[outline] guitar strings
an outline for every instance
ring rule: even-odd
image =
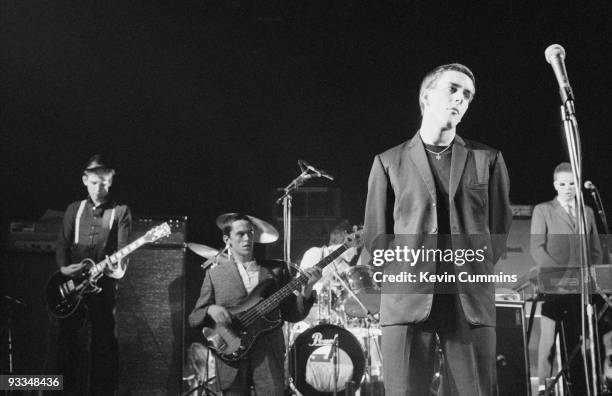
[[[275,306],[276,302],[272,303],[271,301],[266,302],[265,301],[253,307],[246,311],[243,315],[239,315],[237,318],[244,326],[248,326],[252,324],[262,316],[266,314],[269,308]],[[297,286],[300,286],[300,283],[303,283],[308,280],[302,277],[299,277],[294,279],[283,288],[272,295],[279,294],[275,299],[280,299],[279,301],[285,298],[290,294],[292,289]],[[322,260],[323,268],[338,257],[348,249],[349,245],[345,243],[345,244],[337,249],[324,259]]]

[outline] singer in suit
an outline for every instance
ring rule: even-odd
[[[531,229],[531,254],[539,268],[544,271],[555,268],[574,267],[579,267],[579,239],[575,217],[576,199],[576,194],[571,165],[565,162],[558,165],[553,172],[553,185],[558,194],[553,200],[536,205],[532,214]],[[541,307],[541,329],[538,350],[538,361],[539,393],[544,394],[546,378],[551,376],[551,352],[554,341],[555,328],[564,318],[580,318],[580,296],[568,294],[555,297],[548,297]],[[590,244],[591,264],[601,264],[602,253],[593,211],[590,207],[585,207],[585,214]],[[582,381],[582,372],[580,359],[576,359],[569,374],[574,378],[575,387]],[[577,340],[566,339],[568,346],[572,349]],[[566,334],[577,334],[576,329],[566,328]]]
[[[224,242],[229,246],[230,260],[208,270],[203,281],[200,295],[193,310],[189,316],[189,322],[192,327],[210,326],[213,321],[217,323],[229,323],[232,319],[226,307],[236,306],[260,283],[268,279],[274,279],[278,289],[290,280],[284,263],[271,260],[254,260],[253,249],[255,226],[248,216],[240,214],[233,214],[226,219],[222,228]],[[257,395],[271,395],[280,396],[284,395],[284,366],[285,344],[282,329],[279,327],[261,336],[257,339],[246,357],[234,365],[227,364],[220,359],[216,360],[217,376],[223,395],[249,396],[252,385]],[[311,268],[304,271],[310,279],[306,287],[297,295],[292,295],[283,301],[280,306],[272,315],[280,315],[284,320],[296,322],[305,318],[314,302],[315,296],[312,292],[312,287],[321,278],[321,271],[317,268]]]
[[[407,141],[375,156],[369,177],[364,229],[367,252],[372,256],[376,250],[393,248],[382,235],[395,235],[391,243],[397,245],[399,240],[407,241],[404,245],[414,249],[424,246],[455,248],[460,240],[467,244],[485,246],[486,260],[463,265],[460,270],[472,274],[492,274],[494,264],[503,252],[512,217],[509,202],[509,179],[502,155],[498,150],[456,135],[456,128],[474,98],[475,82],[473,74],[466,66],[457,63],[439,66],[426,75],[422,82],[419,97],[422,118],[420,130]],[[496,394],[495,354],[496,349],[494,283],[441,283],[411,282],[392,285],[383,282],[380,313],[386,395],[410,395],[421,396],[427,394],[432,381],[436,336],[440,338],[445,367],[440,394],[471,396]],[[384,263],[384,273],[401,269],[428,271],[434,274],[456,274],[460,265],[439,260],[432,263],[418,262],[412,267],[399,263]]]

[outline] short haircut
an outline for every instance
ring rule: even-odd
[[[558,164],[554,170],[553,175],[553,180],[556,180],[556,175],[563,172],[573,173],[571,164],[568,162],[563,162],[559,164]]]
[[[109,175],[113,178],[116,172],[114,169],[97,168],[99,169],[88,170],[84,170],[82,175],[86,176],[90,174],[95,174],[99,176],[105,176]]]
[[[342,219],[331,227],[329,231],[329,234],[336,233],[340,233],[349,232],[351,229],[351,227],[348,220],[346,219]]]
[[[232,224],[237,221],[243,220],[248,222],[251,226],[255,226],[254,225],[250,218],[246,215],[238,213],[234,213],[225,218],[221,228],[222,230],[223,235],[228,236],[229,236],[232,228]]]
[[[475,89],[476,85],[475,78],[471,70],[467,67],[461,64],[457,63],[450,63],[452,64],[447,64],[436,67],[425,76],[421,84],[419,95],[419,102],[421,113],[423,116],[424,105],[424,101],[423,97],[426,90],[432,87],[436,83],[438,79],[444,72],[449,71],[456,71],[462,73],[466,75],[471,79]],[[472,98],[473,101],[473,95]]]

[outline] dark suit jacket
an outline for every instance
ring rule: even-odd
[[[223,263],[207,271],[201,289],[200,295],[193,310],[189,316],[189,322],[192,327],[202,327],[213,323],[211,318],[207,316],[208,307],[213,304],[229,307],[238,305],[248,295],[234,260]],[[299,304],[296,296],[292,294],[282,302],[279,308],[283,319],[292,322],[303,320],[307,315],[314,301],[314,297]],[[260,266],[259,277],[259,283],[271,278],[275,280],[278,289],[291,279],[283,262],[272,260],[257,260]],[[282,330],[280,327],[261,337],[270,337],[273,350],[268,351],[273,358],[283,361],[285,352],[285,344]],[[217,364],[222,390],[230,385],[238,373],[238,368],[227,365],[217,358]],[[269,313],[269,317],[276,317],[278,310]]]
[[[538,266],[543,267],[563,267],[570,266],[575,267],[580,266],[579,257],[579,237],[576,233],[576,226],[566,211],[556,198],[551,201],[536,205],[532,214],[531,227],[531,243],[530,248],[531,254]],[[590,235],[590,244],[592,264],[599,264],[602,260],[602,252],[593,211],[588,205],[586,209],[587,231]]]
[[[366,247],[370,252],[374,249],[386,249],[388,241],[377,240],[377,236],[384,234],[407,235],[414,247],[420,247],[426,235],[437,235],[438,228],[436,207],[437,203],[435,182],[418,132],[413,138],[376,156],[369,176],[364,229]],[[487,244],[487,258],[484,262],[465,264],[460,270],[476,274],[492,274],[493,265],[504,251],[506,238],[512,218],[509,202],[509,180],[506,167],[500,152],[478,143],[456,136],[452,151],[449,192],[450,200],[450,228],[453,240],[462,235],[472,234]],[[404,283],[401,290],[383,292],[381,299],[381,324],[386,325],[416,323],[426,320],[429,315],[433,300],[434,284],[420,284]],[[458,283],[461,304],[467,320],[474,324],[495,325],[494,284]],[[493,234],[501,237],[491,238]]]

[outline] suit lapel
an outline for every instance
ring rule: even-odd
[[[435,200],[436,196],[435,187],[435,183],[433,177],[419,133],[418,131],[415,136],[411,140],[408,146],[408,154],[411,160],[415,165],[432,198]]]
[[[245,296],[248,294],[244,285],[244,283],[237,267],[238,263],[237,263],[232,259],[230,263],[228,263],[227,276],[228,280],[228,284],[233,285],[239,285],[238,287],[242,295]]]
[[[449,199],[452,201],[455,195],[459,185],[464,168],[466,163],[468,151],[462,138],[456,135],[452,150],[449,193]]]
[[[558,216],[573,230],[575,229],[575,224],[568,213],[567,212],[561,205],[556,198],[555,200],[554,198],[553,203],[554,209]]]

